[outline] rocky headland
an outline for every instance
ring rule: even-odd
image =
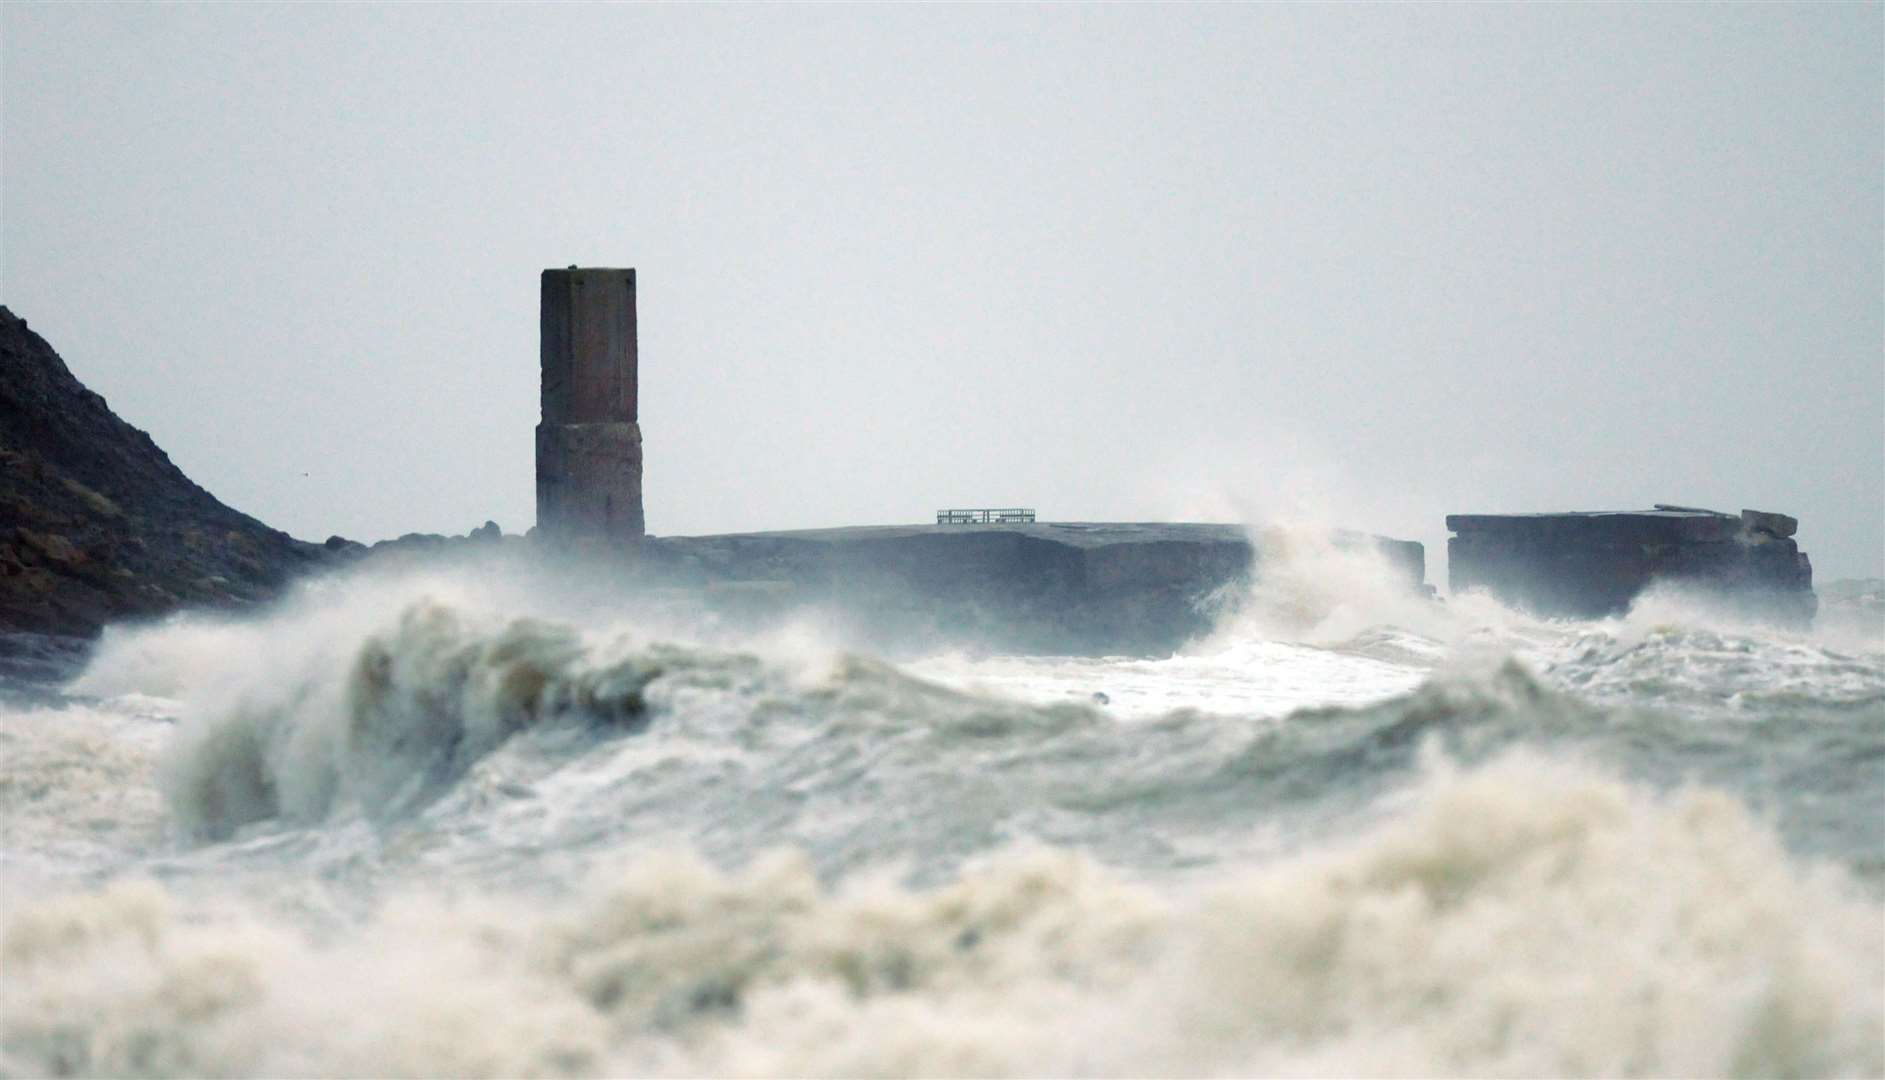
[[[11,311],[0,306],[0,630],[86,637],[115,620],[160,614],[185,606],[241,608],[274,598],[290,580],[325,561],[325,549],[295,539],[227,506],[185,476],[147,434],[113,414],[103,397],[83,386],[49,344]],[[15,636],[9,653],[17,662],[30,647]]]

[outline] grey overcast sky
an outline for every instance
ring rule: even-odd
[[[47,336],[79,375],[223,501],[311,540],[532,525],[538,271],[570,264],[638,267],[647,521],[663,534],[916,521],[943,505],[1032,505],[1053,520],[1317,518],[1423,541],[1442,585],[1446,512],[1629,508],[1662,502],[1794,512],[1821,578],[1885,574],[1885,29],[1881,5],[976,7],[42,5],[0,4],[0,220],[5,235],[0,298]]]

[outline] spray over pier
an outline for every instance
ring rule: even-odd
[[[1261,573],[1256,552],[1240,527],[1202,524],[1038,523],[1032,508],[939,509],[934,526],[869,527],[711,537],[646,538],[642,494],[642,441],[637,412],[638,353],[635,270],[573,267],[543,271],[541,279],[542,419],[536,430],[538,532],[551,545],[595,549],[634,547],[644,567],[760,607],[835,606],[878,613],[884,627],[932,624],[941,629],[977,628],[981,639],[1019,650],[1158,652],[1208,629],[1224,591]],[[1757,600],[1795,620],[1812,618],[1811,566],[1791,538],[1797,523],[1784,515],[1747,511],[1738,517],[1684,507],[1660,506],[1637,514],[1450,515],[1453,589],[1481,588],[1541,614],[1590,618],[1619,612],[1655,580],[1708,588],[1738,599]],[[1404,573],[1411,591],[1424,591],[1424,549],[1416,543],[1349,534],[1344,546],[1373,548]]]

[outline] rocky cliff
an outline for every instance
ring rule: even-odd
[[[146,434],[113,414],[102,397],[84,387],[45,340],[5,307],[0,307],[0,630],[89,636],[110,620],[163,613],[182,605],[241,606],[270,598],[292,577],[321,560],[323,551],[231,509],[187,478]]]

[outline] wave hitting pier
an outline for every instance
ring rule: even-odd
[[[717,612],[763,623],[809,609],[821,610],[881,649],[900,651],[954,641],[996,651],[1080,655],[1166,655],[1210,631],[1222,615],[1243,603],[1263,560],[1245,528],[1231,524],[1047,522],[856,527],[709,536],[651,538],[640,550],[645,566],[660,569],[666,581],[699,587]],[[1421,543],[1339,531],[1328,538],[1336,549],[1375,553],[1412,595],[1425,595],[1425,555]]]
[[[1759,615],[1796,623],[1810,623],[1817,607],[1810,560],[1793,539],[1799,522],[1786,514],[1747,510],[1735,515],[1691,507],[1660,504],[1647,511],[1447,516],[1450,590],[1485,589],[1504,601],[1546,616],[1592,618],[1622,614],[1643,591],[1659,583],[1706,595]]]

